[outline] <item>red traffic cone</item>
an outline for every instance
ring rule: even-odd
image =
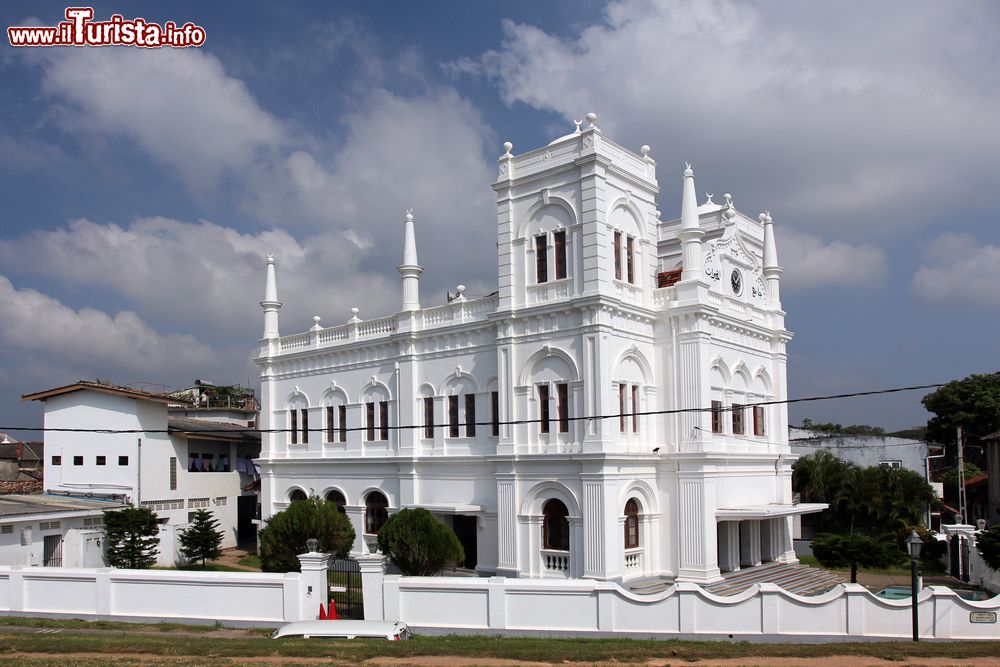
[[[326,620],[339,620],[339,616],[337,612],[335,600],[331,598],[329,605],[329,613]]]
[[[327,620],[327,614],[323,604],[321,603],[320,602],[319,609],[319,619],[317,620]]]

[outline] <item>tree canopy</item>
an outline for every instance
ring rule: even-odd
[[[319,551],[343,557],[349,552],[355,538],[355,532],[347,516],[339,511],[335,503],[313,496],[307,499],[295,502],[269,519],[260,534],[260,554],[262,570],[272,572],[292,572],[301,570],[297,556],[307,551],[306,541],[311,538],[319,539]]]
[[[453,530],[438,520],[428,511],[422,508],[403,510],[391,516],[378,533],[379,549],[393,560],[403,574],[411,576],[429,576],[439,573],[448,562],[458,563],[464,560],[464,550]]]
[[[803,418],[801,428],[816,431],[832,434],[881,436],[886,435],[885,428],[863,424],[849,425],[846,426],[836,423],[829,422],[825,423],[815,423],[810,417]]]
[[[814,555],[826,566],[851,565],[852,581],[856,581],[857,567],[884,567],[903,555],[903,541],[912,529],[919,525],[926,506],[936,500],[934,491],[921,475],[910,470],[879,466],[861,467],[841,460],[824,449],[798,460],[793,467],[793,488],[801,494],[803,501],[828,503],[829,507],[817,516],[816,523],[820,534],[813,539]]]
[[[147,569],[155,563],[158,552],[159,534],[158,516],[151,509],[143,507],[131,507],[118,510],[109,510],[104,512],[105,545],[108,562],[114,568]]]
[[[1000,374],[972,374],[964,379],[950,382],[923,397],[922,402],[927,410],[935,415],[927,423],[927,439],[933,442],[949,445],[955,445],[958,425],[963,427],[967,444],[977,444],[980,438],[1000,430]],[[955,447],[947,447],[946,453],[950,462],[955,461]]]
[[[223,537],[223,533],[219,528],[219,522],[207,509],[199,509],[195,513],[189,527],[181,532],[179,539],[181,546],[180,551],[183,556],[193,561],[201,560],[203,569],[206,560],[218,558]]]

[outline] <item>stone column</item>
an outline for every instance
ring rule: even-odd
[[[326,606],[329,600],[328,587],[328,563],[330,555],[326,553],[312,552],[298,555],[301,572],[299,579],[299,607],[298,620],[314,620],[318,618],[320,605]]]
[[[362,505],[345,505],[345,512],[350,521],[355,533],[355,540],[350,553],[357,554],[366,554],[368,551],[364,541],[364,519],[365,507]]]
[[[761,564],[761,547],[760,543],[761,533],[759,520],[745,520],[740,522],[739,526],[740,544],[740,565],[746,567],[754,567]]]
[[[723,521],[718,524],[719,550],[719,565],[721,570],[734,572],[740,570],[740,551],[739,522],[735,521]]]

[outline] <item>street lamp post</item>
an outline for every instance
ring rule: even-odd
[[[922,549],[923,541],[914,529],[906,540],[906,543],[909,556],[911,560],[911,596],[912,618],[912,638],[914,642],[919,641],[918,622],[918,570],[917,565]]]

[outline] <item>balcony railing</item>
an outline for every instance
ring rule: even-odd
[[[390,336],[398,330],[400,320],[396,315],[370,320],[360,320],[355,315],[354,319],[344,324],[324,328],[317,326],[307,332],[280,337],[277,342],[280,353],[295,353],[313,349],[333,347],[359,341],[374,340]],[[461,299],[448,304],[419,311],[415,326],[419,330],[431,329],[452,324],[485,321],[491,313],[496,311],[498,300],[495,294],[487,297],[473,300]]]
[[[548,574],[560,575],[568,577],[570,569],[570,552],[558,550],[541,550],[543,570]]]

